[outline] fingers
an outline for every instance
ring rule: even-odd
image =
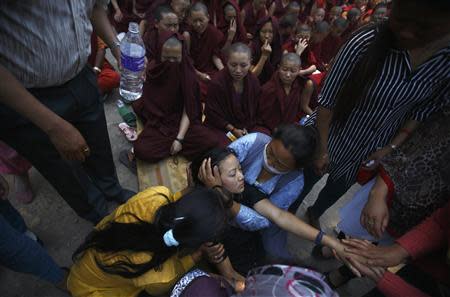
[[[389,215],[388,213],[383,217],[381,225],[381,229],[382,233],[385,233],[387,227],[389,222]]]
[[[213,169],[214,173],[214,177],[216,177],[216,178],[220,176],[219,168],[216,164],[216,167],[215,165]]]
[[[381,238],[383,233],[382,230],[382,219],[376,217],[373,229],[374,232],[376,237],[379,238]]]
[[[268,41],[266,38],[264,42],[264,47],[266,48],[268,45]]]
[[[205,167],[206,165],[205,172],[207,177],[211,177],[213,175],[212,173],[211,162],[211,158],[208,158],[206,162],[206,163]]]

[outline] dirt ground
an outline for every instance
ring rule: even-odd
[[[20,205],[15,201],[13,193],[10,194],[10,200],[22,214],[30,229],[36,233],[43,241],[50,255],[62,266],[71,266],[71,255],[91,229],[92,224],[76,216],[72,210],[40,174],[32,168],[31,173],[31,182],[36,194],[35,200],[30,205]],[[0,267],[0,297],[62,297],[67,295],[33,276],[17,273]],[[116,109],[115,102],[118,97],[117,93],[109,97],[105,105],[105,112],[107,117],[109,133],[115,162],[120,182],[126,188],[137,191],[137,177],[132,174],[118,161],[119,151],[132,146],[125,139],[116,126],[121,121]],[[306,266],[311,266],[320,271],[326,271],[336,267],[337,262],[333,260],[327,261],[316,261],[309,256],[312,244],[291,236],[289,240],[289,250],[299,257],[299,262]],[[366,279],[354,279],[337,291],[342,296],[362,296],[372,287],[372,283]],[[322,224],[328,227],[327,231],[331,232],[331,228],[337,221],[337,209],[350,198],[357,189],[355,185],[339,202],[322,217]],[[325,177],[315,187],[305,200],[308,204],[316,198],[318,192],[324,183]],[[298,213],[300,217],[306,208],[303,204]],[[12,183],[14,177],[6,176],[7,180]],[[116,205],[112,203],[109,208],[113,209]]]

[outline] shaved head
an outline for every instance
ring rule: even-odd
[[[189,10],[190,15],[191,14],[195,12],[200,12],[204,14],[205,14],[205,16],[209,17],[208,9],[207,6],[200,2],[195,2],[197,3],[193,4]]]
[[[301,61],[300,56],[299,56],[295,53],[287,53],[282,56],[281,62],[280,64],[292,63],[292,64],[300,66],[301,65]]]
[[[228,50],[228,56],[229,56],[234,53],[243,53],[247,54],[251,59],[252,52],[251,54],[251,50],[246,44],[239,42],[238,42],[231,45]]]
[[[175,37],[170,38],[164,42],[161,52],[161,60],[162,62],[166,61],[173,62],[181,62],[182,58],[182,42]]]

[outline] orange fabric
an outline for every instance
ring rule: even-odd
[[[112,91],[114,89],[119,87],[120,81],[120,77],[119,73],[115,71],[111,65],[106,61],[105,61],[103,65],[102,70],[98,76],[97,78],[97,82],[100,90],[102,94],[108,93]]]

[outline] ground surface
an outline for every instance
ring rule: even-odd
[[[19,205],[11,194],[10,199],[24,217],[30,229],[40,236],[49,252],[61,266],[71,266],[71,255],[91,229],[93,225],[77,217],[74,213],[41,175],[33,169],[31,173],[31,181],[37,197],[30,205]],[[47,283],[40,281],[35,277],[13,272],[0,267],[0,297],[17,297],[21,296],[28,297],[51,297],[68,296]],[[105,112],[107,117],[109,133],[115,162],[120,182],[126,188],[137,191],[137,178],[118,162],[119,151],[130,146],[118,130],[117,125],[121,120],[116,111],[115,100],[119,95],[113,94],[105,104]],[[314,267],[320,271],[326,271],[336,267],[336,261],[314,261],[310,256],[311,244],[294,237],[290,237],[289,242],[290,250],[297,255],[303,264]],[[362,296],[371,287],[371,283],[365,279],[354,279],[339,290],[340,296]],[[337,212],[338,207],[348,200],[357,188],[355,185],[336,206],[328,211],[322,218],[322,224],[331,227],[338,220]],[[304,201],[310,203],[316,199],[318,191],[323,185],[325,179],[322,179]],[[305,209],[303,205],[297,214],[301,216]],[[8,182],[13,183],[13,177],[7,176]],[[116,205],[110,204],[111,210]]]

